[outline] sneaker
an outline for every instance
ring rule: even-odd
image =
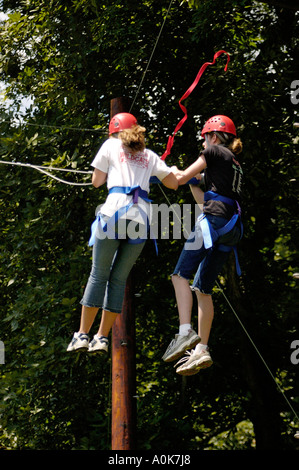
[[[191,349],[195,347],[197,343],[201,342],[201,339],[196,333],[193,329],[190,329],[188,335],[182,335],[176,334],[174,339],[171,342],[162,358],[166,362],[170,362],[176,360],[182,356],[187,349]]]
[[[89,338],[87,334],[81,333],[76,332],[75,334],[74,332],[73,338],[71,342],[68,346],[67,348],[67,352],[68,352],[87,349],[89,348]]]
[[[106,353],[108,352],[108,348],[109,342],[107,337],[103,336],[97,337],[99,336],[95,335],[94,336],[93,340],[89,343],[89,348],[88,352],[93,353],[102,353],[102,352]]]
[[[206,349],[199,352],[192,350],[191,352],[187,351],[186,353],[187,355],[179,360],[175,367],[181,363],[181,365],[175,370],[178,374],[187,376],[196,374],[201,369],[207,368],[213,364],[209,351]]]

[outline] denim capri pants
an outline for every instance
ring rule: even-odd
[[[97,307],[115,313],[121,313],[127,278],[132,268],[143,249],[146,240],[138,240],[138,243],[133,243],[126,235],[126,230],[129,224],[135,223],[133,221],[122,219],[118,223],[115,229],[118,239],[106,237],[102,231],[102,237],[96,237],[93,247],[92,262],[91,270],[81,303],[83,305],[89,307]],[[109,220],[108,216],[102,216],[105,221]]]
[[[189,281],[194,276],[192,287],[191,285],[192,290],[197,290],[204,294],[211,295],[216,280],[229,256],[229,252],[225,252],[218,250],[217,246],[219,243],[232,246],[237,244],[241,237],[241,231],[238,224],[229,232],[218,239],[211,248],[205,250],[201,229],[199,223],[197,222],[190,235],[186,241],[174,271],[172,275],[177,275]],[[228,219],[217,216],[206,214],[207,219],[214,229],[218,229],[226,225]]]

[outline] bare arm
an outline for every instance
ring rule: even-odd
[[[178,170],[175,172],[172,167],[172,169],[175,173],[176,178],[177,177],[179,186],[180,185],[182,185],[189,181],[190,179],[203,171],[206,167],[207,166],[205,158],[203,155],[200,155],[198,159],[185,170],[183,171]]]
[[[193,196],[197,204],[203,204],[204,202],[204,191],[199,187],[195,185],[189,185]]]
[[[167,187],[167,188],[176,190],[178,187],[178,182],[177,178],[173,173],[169,173],[162,181],[162,184]]]
[[[92,175],[92,182],[93,186],[97,188],[104,184],[106,182],[107,178],[107,173],[104,172],[95,168]]]

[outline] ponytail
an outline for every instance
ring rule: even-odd
[[[228,147],[232,152],[233,153],[236,155],[240,154],[242,152],[243,146],[242,142],[240,138],[235,138],[229,143]]]
[[[233,135],[228,133],[216,131],[214,131],[214,132],[221,142],[223,144],[233,153],[236,155],[242,152],[243,145],[241,139],[236,137]]]

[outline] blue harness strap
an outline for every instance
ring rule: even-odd
[[[204,199],[205,201],[212,200],[217,200],[225,203],[234,206],[236,202],[236,200],[224,196],[212,191],[206,191],[204,194]]]
[[[237,207],[237,213],[228,221],[226,225],[216,230],[212,227],[207,218],[205,214],[201,214],[198,220],[201,228],[205,248],[207,249],[211,248],[218,239],[232,230],[237,222],[241,216],[241,210],[240,206],[236,200],[220,195],[212,191],[207,191],[204,195],[204,200],[207,201],[212,199],[214,200],[218,200],[227,204],[232,205]],[[236,266],[237,273],[240,277],[241,273],[236,246],[231,246],[223,244],[218,244],[217,248],[219,251],[228,252],[233,249],[235,254]],[[243,234],[243,225],[240,219],[241,233],[241,238]]]
[[[96,216],[96,217],[91,226],[91,235],[89,241],[89,246],[93,246],[95,242],[96,236],[96,231],[99,223],[102,223],[102,220],[100,216],[100,214],[99,212]]]
[[[238,255],[236,246],[231,246],[220,244],[218,246],[218,250],[221,251],[225,252],[229,252],[233,249],[234,251],[236,267],[236,270],[239,277],[241,274],[241,270],[238,258]]]
[[[215,240],[216,231],[213,228],[211,231],[211,227],[208,220],[205,214],[201,214],[198,219],[202,233],[205,248],[208,249],[212,247]],[[214,235],[214,241],[212,237],[212,236]]]
[[[95,243],[96,233],[97,227],[100,222],[104,232],[107,232],[111,227],[116,225],[117,221],[125,214],[126,214],[133,205],[138,203],[138,198],[140,197],[145,201],[150,203],[152,200],[148,198],[148,194],[147,191],[141,189],[140,185],[136,185],[131,187],[127,186],[117,186],[110,188],[108,194],[119,193],[133,196],[131,202],[117,210],[114,215],[110,218],[108,222],[104,222],[102,218],[100,213],[97,214],[96,218],[92,224],[91,229],[91,236],[89,240],[89,246],[91,246]],[[147,214],[139,206],[139,212],[145,222],[143,223],[149,227],[149,223]],[[129,243],[134,244],[142,243],[145,239],[140,239],[129,239]],[[157,255],[158,252],[156,240],[154,240]]]
[[[128,195],[132,195],[133,197],[131,205],[138,203],[138,197],[140,197],[147,202],[151,202],[153,201],[148,198],[148,194],[147,191],[141,189],[141,187],[137,185],[131,187],[119,186],[115,186],[109,189],[109,194],[114,193],[120,193]]]

